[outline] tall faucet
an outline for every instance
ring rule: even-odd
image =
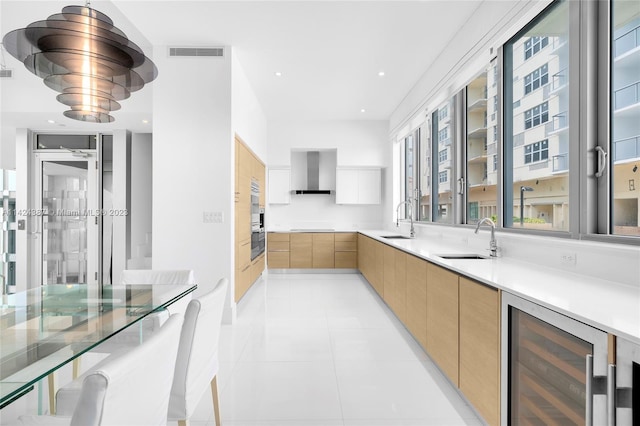
[[[476,226],[475,233],[477,234],[479,229],[481,225],[485,224],[485,223],[491,227],[490,253],[490,257],[497,257],[497,250],[498,252],[497,242],[495,236],[495,231],[496,225],[489,217],[485,217],[478,222]]]
[[[413,218],[413,205],[412,200],[413,199],[409,198],[405,201],[403,201],[399,203],[396,209],[396,226],[399,227],[399,209],[402,205],[406,205],[405,204],[409,206],[409,216],[411,225],[410,228],[410,237],[413,238],[415,237],[415,234]]]

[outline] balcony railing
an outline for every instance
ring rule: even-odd
[[[567,69],[565,68],[552,76],[551,87],[551,91],[555,91],[567,85]]]
[[[568,115],[566,111],[560,113],[553,116],[552,119],[552,127],[551,131],[555,132],[560,130],[565,129],[568,127]]]
[[[567,171],[568,169],[568,153],[563,153],[565,154],[554,155],[552,159],[553,161],[553,173],[558,172]]]
[[[619,89],[614,92],[614,109],[617,110],[633,105],[638,103],[640,96],[640,81]]]
[[[634,49],[640,45],[640,26],[630,30],[624,34],[614,40],[614,58],[619,56],[629,51]]]
[[[614,161],[619,161],[631,159],[640,157],[640,135],[633,137],[627,138],[614,141]]]

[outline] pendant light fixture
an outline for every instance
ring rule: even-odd
[[[66,117],[87,122],[106,123],[115,121],[109,112],[121,109],[119,101],[129,98],[131,93],[140,89],[157,77],[157,67],[135,43],[131,42],[123,32],[113,25],[113,21],[106,15],[90,7],[88,0],[85,6],[68,6],[45,20],[32,23],[25,28],[15,30],[6,34],[3,39],[4,48],[13,56],[22,62],[29,71],[41,78],[47,86],[59,93],[57,100],[71,108],[63,113]]]

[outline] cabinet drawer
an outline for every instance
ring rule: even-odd
[[[278,241],[282,242],[284,241],[289,242],[290,240],[290,234],[288,233],[271,233],[271,232],[267,234],[267,240],[269,244],[273,241]]]
[[[289,241],[269,241],[268,244],[268,251],[271,252],[290,252]]]
[[[335,241],[338,242],[351,242],[356,243],[357,241],[357,234],[355,233],[345,232],[343,233],[335,233]]]
[[[269,269],[285,269],[290,267],[289,252],[268,252],[267,265]]]
[[[335,251],[335,268],[357,268],[357,253],[354,251],[347,251],[339,252]]]

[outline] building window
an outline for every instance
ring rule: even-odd
[[[493,141],[496,142],[497,142],[497,134],[498,134],[497,130],[498,130],[497,126],[493,126]]]
[[[533,127],[537,126],[548,121],[549,119],[549,109],[548,102],[545,102],[537,106],[528,110],[524,114],[524,119],[525,129],[529,129]]]
[[[543,12],[504,45],[504,102],[503,121],[504,155],[500,163],[504,184],[502,201],[504,214],[502,219],[504,227],[530,228],[538,230],[559,231],[569,232],[573,209],[578,207],[569,204],[570,176],[568,152],[572,130],[569,125],[561,131],[552,132],[542,124],[550,122],[551,118],[569,109],[570,92],[566,89],[570,86],[570,53],[574,43],[570,38],[570,1],[560,0],[554,2]],[[549,72],[566,69],[567,85],[548,95],[539,89],[536,93],[546,97],[544,102],[534,101],[538,96],[527,96],[527,90],[533,91],[545,83],[550,84]],[[566,169],[555,171],[552,165],[558,162],[561,153],[566,161]],[[539,65],[531,66],[524,61],[534,55]],[[554,49],[542,49],[553,41]]]
[[[537,89],[548,83],[549,79],[548,72],[548,64],[546,64],[531,73],[525,76],[524,81],[524,91],[526,95]]]
[[[445,183],[448,181],[448,177],[446,169],[445,171],[439,172],[438,175],[438,182],[441,183]]]
[[[493,157],[493,171],[497,171],[498,165],[497,158],[497,154],[494,154]]]
[[[443,106],[445,107],[440,108],[438,113],[439,117],[439,121],[441,121],[445,120],[448,116],[448,105]]]
[[[449,138],[449,129],[450,128],[446,127],[441,130],[439,130],[438,135],[438,139],[439,143],[445,143]]]
[[[444,149],[440,151],[438,156],[440,164],[448,159],[448,150],[446,149]]]
[[[548,159],[548,140],[547,139],[524,146],[524,160],[525,164],[546,160]]]
[[[524,52],[525,56],[524,59],[526,60],[530,58],[537,53],[543,48],[548,45],[548,37],[541,37],[537,36],[535,37],[531,37],[527,40],[526,40],[524,44],[525,48]]]

